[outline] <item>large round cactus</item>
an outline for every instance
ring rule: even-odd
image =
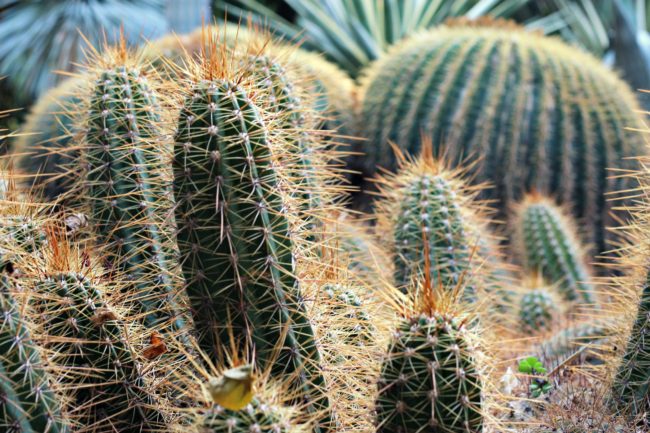
[[[487,193],[505,205],[531,189],[555,194],[563,203],[571,203],[575,216],[584,220],[599,251],[605,250],[605,228],[609,223],[610,205],[605,196],[607,192],[623,190],[628,180],[609,176],[608,168],[625,168],[635,163],[623,158],[642,154],[643,139],[640,135],[624,128],[640,126],[637,101],[628,87],[597,60],[556,40],[525,31],[514,24],[496,21],[454,22],[414,37],[395,48],[366,72],[361,91],[362,101],[360,124],[367,141],[362,143],[366,154],[363,163],[366,171],[371,172],[379,166],[395,169],[396,161],[390,147],[391,142],[412,153],[419,149],[422,135],[433,137],[455,163],[468,156],[481,156],[474,170],[478,180],[488,180],[496,186]]]

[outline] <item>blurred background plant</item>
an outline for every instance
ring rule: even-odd
[[[0,77],[7,77],[0,81],[0,110],[14,108],[29,108],[38,96],[61,80],[63,76],[53,71],[71,71],[83,55],[82,33],[94,45],[105,37],[111,41],[121,25],[130,44],[135,44],[156,38],[170,31],[185,33],[200,25],[202,17],[226,18],[231,21],[250,20],[270,27],[277,36],[300,41],[304,48],[323,53],[355,78],[362,68],[399,41],[421,30],[435,26],[452,17],[477,18],[484,15],[513,19],[532,29],[559,36],[603,59],[606,64],[618,70],[634,89],[649,88],[650,76],[650,0],[333,0],[0,0]],[[1,121],[0,127],[15,129],[23,118],[19,115]],[[647,109],[649,101],[643,101]]]

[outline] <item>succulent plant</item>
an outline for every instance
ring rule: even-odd
[[[0,278],[0,430],[8,432],[33,433],[66,433],[71,431],[68,424],[62,415],[59,398],[51,388],[51,380],[46,371],[39,349],[30,337],[28,325],[22,317],[20,307],[12,295],[13,285],[3,262],[3,269]]]
[[[633,416],[644,416],[646,424],[650,422],[650,383],[650,346],[646,341],[650,328],[650,285],[645,283],[639,301],[637,313],[626,348],[615,378],[614,387],[614,398],[619,408],[624,412]]]
[[[362,142],[366,174],[374,172],[378,166],[393,170],[397,165],[389,143],[393,142],[402,150],[415,155],[421,147],[421,136],[435,137],[437,148],[443,148],[453,163],[461,163],[467,155],[480,155],[481,159],[471,170],[477,181],[488,181],[496,187],[485,191],[485,197],[498,200],[504,215],[509,205],[531,189],[553,195],[572,208],[575,217],[584,222],[589,242],[594,243],[597,253],[607,250],[605,227],[613,225],[609,215],[612,208],[605,195],[614,191],[624,191],[633,181],[630,177],[608,176],[609,168],[627,169],[635,165],[630,158],[644,153],[642,136],[626,128],[643,128],[638,104],[631,90],[598,60],[555,39],[544,37],[507,22],[482,19],[449,23],[413,37],[395,47],[367,70],[360,91],[362,103],[360,125],[366,141]]]
[[[293,431],[292,426],[281,408],[261,403],[258,399],[254,399],[246,408],[238,411],[229,410],[216,406],[205,412],[199,424],[198,429],[201,433],[217,433],[226,431],[230,433],[249,433],[257,431],[262,432],[285,433],[289,433]]]
[[[12,152],[16,157],[18,167],[30,176],[30,182],[36,188],[42,188],[43,197],[50,200],[57,198],[69,189],[74,180],[67,175],[71,164],[78,158],[74,140],[75,136],[74,123],[72,117],[69,113],[74,112],[79,102],[78,93],[85,80],[78,78],[70,78],[43,95],[30,111],[23,128],[24,133],[17,136],[13,145]]]
[[[596,362],[600,362],[599,357],[596,350],[599,345],[610,337],[611,327],[601,323],[587,323],[589,322],[572,325],[559,331],[549,337],[540,343],[536,349],[536,352],[542,360],[547,361],[553,368],[557,365],[562,364],[575,357],[579,357],[592,360]]]
[[[399,287],[406,287],[424,271],[426,259],[430,261],[431,278],[436,284],[449,289],[456,288],[464,279],[465,300],[475,301],[481,286],[485,286],[491,275],[491,263],[486,260],[497,255],[497,251],[487,250],[492,235],[486,225],[486,214],[483,203],[475,200],[482,187],[470,186],[464,182],[461,171],[448,168],[443,160],[435,159],[431,152],[432,143],[427,141],[421,157],[411,162],[407,159],[400,163],[399,173],[379,179],[379,187],[384,199],[377,204],[378,232],[389,235],[390,249],[393,256],[395,273],[394,280]]]
[[[107,264],[130,279],[133,285],[134,298],[147,326],[166,332],[178,332],[184,329],[183,313],[178,294],[179,289],[175,272],[174,261],[172,175],[167,157],[171,158],[171,143],[165,141],[165,131],[162,125],[163,109],[158,100],[158,84],[154,73],[145,67],[141,69],[123,48],[108,50],[93,68],[97,68],[96,73],[90,75],[94,78],[87,117],[84,118],[86,132],[82,148],[82,160],[86,165],[87,174],[81,180],[81,188],[90,208],[90,221],[97,235],[97,241],[106,257]]]
[[[523,295],[520,302],[519,317],[525,329],[532,330],[547,330],[552,324],[556,306],[552,296],[546,291],[542,289],[538,289],[527,292]]]
[[[74,414],[75,432],[159,432],[165,425],[164,415],[157,407],[143,374],[141,362],[135,355],[128,323],[113,307],[105,302],[103,293],[116,289],[110,286],[104,288],[90,278],[75,272],[48,274],[34,282],[32,289],[36,298],[34,305],[37,317],[42,321],[43,334],[38,336],[50,353],[50,362],[56,365],[62,389],[69,398],[69,411]]]
[[[408,432],[429,431],[475,433],[482,431],[483,417],[481,410],[482,396],[482,385],[475,361],[472,344],[468,337],[471,332],[462,322],[450,316],[439,314],[422,315],[403,320],[396,331],[383,364],[379,380],[379,395],[377,401],[378,432]]]
[[[595,290],[590,281],[592,278],[586,265],[585,254],[582,246],[570,217],[566,216],[564,211],[551,200],[538,194],[529,194],[516,207],[516,215],[513,223],[516,233],[517,254],[521,257],[525,267],[532,272],[540,272],[549,283],[556,284],[559,292],[566,301],[576,302],[595,305],[597,301]]]
[[[258,93],[255,80],[225,66],[217,53],[218,47],[212,39],[205,47],[206,56],[192,68],[189,80],[182,83],[181,90],[184,99],[175,140],[174,189],[181,261],[201,348],[219,363],[224,361],[223,350],[234,345],[242,350],[251,342],[260,370],[270,369],[274,377],[293,377],[296,388],[311,410],[323,414],[322,427],[328,429],[328,401],[319,389],[324,387],[323,377],[319,370],[319,354],[301,294],[301,281],[295,273],[300,256],[308,253],[300,241],[301,220],[295,220],[303,195],[288,175],[296,172],[299,162],[292,143],[282,140],[282,131],[274,131],[265,115],[268,111],[263,99],[254,99]]]

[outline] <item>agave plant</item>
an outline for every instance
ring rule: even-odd
[[[61,79],[61,76],[52,72],[58,70],[72,70],[74,62],[79,62],[83,57],[84,37],[95,46],[105,38],[110,42],[118,36],[121,24],[128,41],[133,43],[160,36],[166,32],[168,26],[164,13],[163,0],[29,0],[11,1],[6,0],[0,3],[0,76],[6,75],[14,88],[18,89],[17,96],[24,102],[28,102]]]
[[[297,24],[291,23],[267,6],[264,0],[226,0],[216,12],[217,17],[226,15],[235,19],[250,17],[252,21],[267,25],[276,33],[291,40],[305,39],[304,46],[324,53],[355,77],[362,67],[375,59],[391,45],[412,34],[440,23],[450,17],[463,16],[474,18],[487,14],[498,17],[510,17],[530,0],[457,0],[453,1],[437,0],[284,0],[297,15]]]

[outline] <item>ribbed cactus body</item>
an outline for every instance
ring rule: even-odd
[[[164,157],[172,149],[166,149],[160,126],[161,111],[154,90],[143,73],[133,68],[118,66],[102,72],[96,80],[91,98],[83,155],[88,172],[83,184],[91,209],[91,220],[109,265],[124,273],[132,281],[134,297],[147,325],[163,329],[171,323],[175,329],[183,329],[183,324],[177,304],[173,275],[173,218],[171,172]]]
[[[104,302],[101,289],[84,276],[73,273],[63,273],[49,276],[35,283],[34,289],[38,298],[35,307],[43,321],[43,340],[51,354],[51,361],[61,372],[61,385],[70,396],[70,408],[79,427],[74,431],[95,433],[122,432],[156,432],[163,428],[164,420],[161,413],[155,407],[141,371],[141,367],[130,344],[127,324]]]
[[[639,302],[636,317],[625,351],[614,382],[614,397],[619,407],[623,412],[637,416],[645,413],[645,422],[650,421],[650,344],[648,340],[650,332],[650,284],[645,283]]]
[[[555,302],[552,295],[546,290],[542,289],[535,289],[525,293],[521,298],[519,308],[519,318],[523,329],[531,331],[542,331],[550,329],[558,312],[558,306]]]
[[[483,422],[482,409],[482,384],[475,360],[471,342],[467,339],[469,330],[453,318],[437,314],[432,317],[421,315],[404,321],[397,330],[390,344],[379,378],[379,395],[377,401],[378,432],[398,432],[402,433],[419,432],[478,433],[482,431]]]
[[[378,231],[391,242],[387,248],[391,251],[394,263],[394,279],[398,287],[407,287],[414,277],[421,277],[427,265],[426,255],[428,251],[429,276],[435,285],[453,290],[462,280],[465,300],[476,301],[478,286],[484,286],[492,276],[493,266],[489,261],[499,253],[491,250],[489,240],[491,234],[485,223],[485,209],[480,202],[475,200],[477,190],[465,184],[460,172],[448,169],[443,161],[433,159],[432,155],[424,155],[414,162],[404,164],[396,175],[387,176],[379,181],[383,199],[378,204]]]
[[[273,375],[291,375],[307,401],[311,400],[313,407],[327,407],[316,387],[322,386],[323,379],[318,370],[319,357],[311,326],[302,303],[299,284],[295,274],[296,254],[288,204],[294,192],[279,175],[279,162],[274,154],[265,123],[259,109],[247,95],[245,88],[226,81],[216,80],[211,82],[200,82],[190,88],[181,113],[176,140],[174,165],[175,177],[174,190],[177,203],[178,241],[182,257],[181,261],[201,347],[219,362],[224,361],[221,349],[230,347],[233,336],[239,345],[252,341],[258,364],[262,369],[271,366]],[[283,164],[291,165],[291,153],[286,153]]]
[[[10,246],[10,248],[17,248],[29,254],[39,252],[46,243],[45,233],[42,226],[34,219],[28,216],[5,216],[0,218],[0,241],[5,247]]]
[[[608,337],[608,327],[601,324],[596,324],[587,323],[576,325],[563,329],[542,342],[537,349],[540,359],[550,362],[552,366],[558,365],[589,347],[595,345]],[[588,353],[585,355],[592,355]]]
[[[244,66],[251,74],[261,92],[259,96],[264,101],[260,102],[271,111],[275,117],[276,128],[285,132],[285,144],[287,152],[295,154],[297,161],[294,181],[298,184],[298,190],[303,196],[300,201],[301,211],[300,217],[306,221],[305,229],[311,232],[310,239],[317,239],[317,232],[322,230],[313,214],[323,207],[321,180],[319,174],[323,162],[319,161],[316,145],[315,137],[310,134],[310,127],[306,116],[308,112],[304,107],[298,92],[281,64],[267,56],[250,56]]]
[[[74,140],[76,129],[70,112],[74,112],[80,104],[77,94],[78,89],[83,83],[82,79],[74,78],[65,81],[42,96],[31,111],[25,122],[24,133],[16,138],[12,153],[17,155],[17,164],[27,175],[33,175],[30,179],[31,183],[48,199],[54,199],[69,189],[75,180],[67,175],[78,154]]]
[[[213,408],[208,411],[201,417],[197,427],[199,433],[220,433],[224,432],[233,433],[252,433],[256,432],[283,433],[289,433],[295,430],[295,426],[291,425],[291,421],[286,416],[282,409],[275,406],[262,403],[255,398],[247,407],[241,410],[237,411],[226,410],[218,406]]]
[[[11,281],[4,273],[0,278],[0,431],[20,433],[63,433],[71,431],[62,417],[60,403],[50,386],[50,380],[44,368],[39,350],[30,337],[27,325],[21,316],[19,307],[11,293]]]
[[[368,312],[364,310],[362,302],[358,295],[350,288],[340,284],[326,284],[321,289],[322,292],[333,305],[333,314],[340,316],[345,322],[345,326],[338,326],[333,329],[327,334],[326,338],[331,339],[335,339],[344,344],[352,346],[365,346],[371,343],[375,329]]]
[[[574,227],[560,209],[550,200],[539,196],[531,195],[518,205],[514,224],[516,232],[518,253],[522,259],[526,268],[534,272],[540,272],[549,283],[556,284],[559,292],[565,300],[587,304],[593,304],[597,301],[594,287],[590,283],[591,277],[585,263],[584,253]]]
[[[473,171],[479,181],[488,181],[496,187],[485,191],[487,197],[498,199],[504,212],[509,204],[531,189],[554,194],[564,203],[571,204],[576,216],[588,224],[590,239],[601,252],[605,250],[605,229],[609,224],[611,206],[606,197],[607,192],[624,190],[633,180],[608,175],[608,168],[630,168],[635,163],[623,158],[643,154],[643,136],[625,129],[642,125],[634,95],[626,85],[597,60],[555,39],[545,37],[506,23],[479,23],[474,25],[445,25],[414,37],[397,46],[368,70],[361,89],[362,107],[359,123],[363,134],[368,140],[361,143],[366,154],[364,160],[366,172],[374,172],[376,166],[395,168],[396,162],[390,147],[390,141],[412,154],[418,153],[422,135],[433,137],[446,154],[458,161],[468,156],[480,156],[481,160]]]

